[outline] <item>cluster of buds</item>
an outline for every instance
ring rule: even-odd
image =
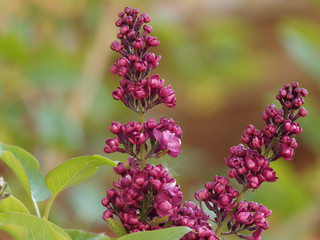
[[[129,108],[139,113],[139,101],[142,107],[141,111],[145,112],[147,111],[156,105],[163,103],[169,107],[176,107],[176,101],[175,94],[170,85],[164,88],[164,81],[156,74],[146,78],[150,71],[158,66],[161,56],[157,56],[153,53],[149,53],[148,50],[151,47],[157,47],[160,43],[155,36],[149,36],[152,32],[152,27],[146,24],[150,21],[150,17],[147,14],[143,13],[139,16],[139,10],[135,8],[133,9],[126,7],[123,12],[119,13],[119,18],[116,22],[116,26],[120,28],[120,32],[117,36],[120,41],[121,42],[115,41],[111,44],[111,49],[120,53],[122,57],[118,58],[109,71],[124,78],[120,82],[120,86],[112,93],[114,100],[120,100]]]
[[[231,178],[236,178],[239,183],[244,185],[248,188],[256,189],[260,187],[261,183],[265,181],[272,182],[277,180],[276,174],[270,166],[269,168],[270,163],[282,157],[286,160],[291,160],[294,156],[294,150],[298,145],[294,137],[301,133],[302,129],[296,121],[300,117],[305,117],[308,113],[302,106],[304,103],[304,98],[308,93],[304,88],[300,89],[298,83],[294,82],[291,85],[287,84],[279,90],[279,94],[275,97],[281,103],[282,109],[276,109],[276,106],[272,104],[267,106],[266,110],[262,113],[262,117],[266,124],[261,131],[257,129],[252,125],[248,125],[241,138],[242,143],[246,144],[249,148],[246,148],[242,145],[234,146],[230,149],[231,155],[225,161],[230,170],[227,175]]]
[[[111,68],[111,72],[128,78],[132,77],[136,79],[143,78],[148,74],[150,70],[157,67],[161,56],[156,57],[156,55],[147,51],[150,47],[157,47],[160,43],[155,36],[150,36],[153,30],[152,27],[146,24],[151,20],[147,14],[143,13],[139,16],[139,10],[135,8],[126,7],[123,12],[118,13],[119,19],[115,22],[116,26],[120,28],[120,33],[118,33],[117,37],[121,42],[115,41],[111,44],[111,49],[123,55],[123,57],[118,59],[115,64]]]
[[[242,138],[241,136],[241,141],[245,144],[251,149],[254,149],[261,153],[261,147],[262,147],[264,143],[264,139],[261,131],[257,129],[251,124],[250,123],[247,127],[247,128],[243,133]],[[272,129],[268,130],[271,131],[272,131]]]
[[[189,227],[193,230],[183,236],[180,240],[219,240],[215,233],[208,222],[209,218],[194,202],[185,202],[183,207],[181,204],[182,200],[182,194],[179,186],[162,165],[147,165],[142,171],[137,161],[131,157],[127,164],[119,163],[114,169],[115,173],[121,176],[116,184],[114,182],[114,188],[108,189],[106,197],[100,202],[108,209],[103,214],[103,218],[106,222],[111,218],[118,217],[128,233],[132,233],[142,231],[162,229],[166,227],[183,226]]]
[[[247,149],[241,144],[237,145],[239,146],[234,146],[230,148],[231,155],[225,159],[226,164],[230,169],[227,175],[231,178],[235,178],[240,184],[244,184],[248,188],[256,189],[260,187],[261,183],[265,181],[271,182],[275,182],[277,179],[276,174],[271,167],[269,167],[270,163],[264,156],[255,151],[251,149]]]
[[[175,181],[161,165],[151,165],[147,164],[145,168],[141,170],[137,161],[132,157],[128,159],[128,164],[119,163],[117,167],[114,168],[115,173],[121,176],[117,183],[113,183],[115,188],[112,188],[107,191],[107,196],[102,201],[103,206],[107,208],[103,215],[103,219],[107,220],[115,215],[119,217],[123,225],[129,233],[140,231],[153,230],[163,227],[164,223],[171,220],[175,217],[181,208],[182,196],[179,185],[177,185]]]
[[[245,192],[249,189],[255,190],[259,188],[263,182],[274,182],[277,180],[276,173],[270,166],[270,162],[277,160],[281,157],[287,160],[291,160],[294,156],[294,149],[298,147],[295,136],[301,133],[302,129],[296,121],[299,117],[303,117],[307,116],[307,111],[302,107],[304,100],[308,93],[304,88],[300,89],[297,82],[293,82],[291,85],[287,84],[280,90],[276,98],[280,103],[283,109],[276,109],[276,106],[272,104],[267,106],[266,110],[263,112],[262,117],[266,124],[261,130],[257,129],[252,125],[248,125],[242,135],[241,142],[247,146],[240,144],[230,148],[230,156],[225,159],[225,163],[230,169],[227,176],[235,179],[244,187],[236,200],[229,198],[229,208],[222,213],[216,209],[221,208],[221,203],[211,200],[212,192],[208,191],[212,185],[215,192],[220,188],[214,183],[207,183],[206,188],[195,195],[196,199],[200,201],[205,201],[209,210],[215,212],[218,226],[216,230],[217,235],[227,235],[234,234],[244,239],[259,240],[261,235],[262,231],[268,229],[269,225],[265,218],[272,214],[267,208],[255,203],[240,202]],[[239,233],[244,230],[254,231],[252,236],[246,236]],[[229,226],[229,232],[222,232],[224,226]],[[221,178],[221,183],[229,184],[227,179]],[[207,204],[208,199],[212,202],[213,206]],[[216,182],[219,177],[215,177]]]
[[[211,227],[209,223],[208,225],[209,216],[202,211],[195,203],[190,201],[191,202],[185,202],[183,207],[180,209],[179,214],[174,222],[175,227],[176,226],[185,226],[189,227],[193,230],[186,234],[180,239],[182,240],[190,240],[194,239],[209,240],[217,240],[219,239],[214,232]]]
[[[260,237],[263,231],[268,229],[269,227],[268,221],[265,219],[270,216],[272,212],[268,208],[263,206],[262,204],[258,205],[257,203],[253,202],[248,203],[247,201],[241,201],[232,216],[231,221],[228,227],[230,231],[224,235],[235,234],[243,239],[256,240],[261,239]],[[244,230],[254,231],[253,232],[252,236],[247,236],[238,233]]]
[[[176,102],[175,93],[170,84],[166,87],[164,87],[164,80],[159,78],[159,77],[156,73],[149,78],[141,79],[136,82],[124,78],[120,81],[120,85],[117,89],[112,92],[113,98],[116,100],[120,100],[129,108],[137,112],[139,111],[138,102],[137,100],[141,100],[141,104],[143,108],[142,111],[145,112],[157,105],[163,102],[166,106],[174,108],[176,106]]]
[[[296,121],[300,117],[306,117],[308,113],[305,108],[301,107],[304,103],[304,99],[308,94],[307,90],[303,88],[299,88],[299,84],[296,82],[289,84],[285,84],[283,88],[280,89],[276,98],[280,103],[283,109],[276,109],[275,105],[269,105],[262,114],[262,118],[266,121],[267,126],[262,129],[266,149],[272,150],[273,154],[270,157],[268,150],[265,155],[269,161],[274,161],[282,157],[286,160],[292,160],[295,154],[294,150],[298,145],[295,139],[295,136],[301,133],[302,129]]]
[[[219,225],[223,220],[227,214],[229,212],[236,206],[236,202],[234,200],[239,196],[239,192],[230,185],[229,184],[229,180],[225,177],[215,175],[214,181],[205,183],[205,189],[200,190],[199,192],[194,194],[195,199],[199,201],[201,207],[203,201],[209,210],[214,212],[216,215],[214,222]]]
[[[145,159],[153,157],[160,157],[167,153],[172,157],[176,157],[180,152],[182,132],[180,127],[176,124],[172,118],[168,119],[161,117],[158,124],[155,119],[151,118],[143,124],[136,122],[129,122],[125,124],[121,124],[118,122],[114,122],[109,126],[110,132],[118,136],[116,137],[107,139],[106,144],[104,149],[105,153],[121,152],[130,154],[133,158],[139,159],[139,155],[142,143],[146,149]],[[123,144],[123,148],[119,148],[119,144]]]

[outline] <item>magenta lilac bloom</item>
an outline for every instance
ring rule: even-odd
[[[147,77],[151,70],[158,67],[161,56],[157,56],[153,53],[149,52],[150,48],[159,46],[160,41],[155,37],[149,35],[153,32],[152,27],[146,24],[151,20],[149,16],[143,13],[139,16],[139,10],[135,8],[133,9],[127,7],[124,12],[119,13],[119,19],[115,22],[116,26],[120,28],[120,32],[117,36],[120,42],[115,41],[110,45],[111,49],[121,54],[123,57],[118,58],[111,68],[110,71],[118,76],[123,77],[120,82],[120,86],[112,93],[114,100],[120,100],[129,108],[137,112],[138,112],[138,105],[136,100],[140,100],[143,107],[143,111],[145,112],[157,105],[162,103],[169,107],[176,107],[176,102],[175,93],[172,89],[170,84],[166,87],[164,87],[164,80],[160,78],[157,74],[153,74],[151,77]]]
[[[232,208],[236,206],[236,202],[234,201],[240,193],[229,184],[229,180],[225,177],[219,176],[216,175],[212,182],[207,182],[205,185],[205,189],[200,190],[199,192],[194,194],[195,199],[201,203],[204,202],[207,208],[211,211],[215,212],[216,216],[215,222],[218,223],[222,221],[228,212],[232,211]]]
[[[168,154],[172,157],[177,157],[178,154],[182,152],[181,151],[179,148],[181,147],[181,140],[168,130],[161,132],[155,128],[154,130],[153,128],[153,135],[160,145],[162,149],[166,149],[168,150]]]
[[[159,124],[152,118],[142,124],[130,121],[125,124],[122,124],[118,122],[113,122],[109,128],[111,133],[117,135],[117,137],[107,139],[104,151],[109,154],[115,152],[127,153],[138,160],[139,158],[140,149],[142,144],[146,145],[149,144],[149,148],[145,157],[146,159],[159,156],[162,152],[167,153],[172,157],[176,157],[180,152],[182,132],[180,127],[171,119],[166,119],[161,117]]]
[[[239,203],[239,204],[231,219],[231,224],[229,228],[230,231],[241,231],[241,229],[245,230],[246,229],[253,232],[252,236],[248,236],[240,234],[237,234],[240,238],[245,239],[259,240],[261,235],[263,231],[269,229],[269,224],[266,218],[270,216],[272,212],[261,204],[260,205],[254,202],[247,203],[247,201],[243,201]]]
[[[127,170],[123,163],[119,163],[117,167],[114,168],[115,173],[121,176],[118,181],[114,183],[114,188],[108,189],[106,197],[102,201],[102,203],[107,209],[103,215],[105,220],[115,215],[119,217],[129,233],[154,229],[156,229],[151,223],[154,219],[166,216],[170,219],[175,217],[181,208],[182,196],[179,185],[177,185],[175,181],[161,165],[151,165],[147,164],[146,168],[141,170],[138,163],[134,158],[129,158],[128,164],[133,167]]]
[[[231,155],[225,159],[226,164],[230,169],[227,175],[231,178],[235,178],[240,184],[244,184],[249,188],[256,189],[260,187],[261,183],[266,181],[273,182],[277,180],[276,174],[270,166],[269,168],[270,162],[264,157],[266,156],[261,155],[256,151],[251,149],[247,149],[241,144],[237,146],[233,146],[230,150]]]

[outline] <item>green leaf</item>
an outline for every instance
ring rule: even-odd
[[[69,229],[65,229],[65,232],[69,234],[69,235],[72,239],[73,240],[104,240],[106,239],[111,240],[108,237],[101,233],[102,234],[97,234],[86,232],[81,230]]]
[[[42,239],[49,240],[71,240],[70,236],[59,227],[56,225],[44,219],[39,218],[35,216],[22,213],[0,213],[0,224],[8,225],[17,225],[23,227],[27,230],[27,240],[38,240]],[[15,233],[15,230],[13,228],[13,232],[7,232],[10,234]],[[25,239],[24,237],[20,239]]]
[[[83,156],[71,159],[61,164],[57,167],[49,172],[46,178],[46,184],[51,191],[54,198],[59,193],[65,189],[74,185],[90,177],[94,173],[98,170],[98,167],[105,165],[116,166],[116,163],[104,157],[97,155],[90,156]]]
[[[0,230],[7,233],[13,237],[17,240],[25,240],[27,236],[27,232],[26,228],[18,225],[10,224],[3,224],[5,225],[0,225]]]
[[[27,174],[25,170],[21,164],[15,157],[11,152],[6,151],[2,151],[1,159],[8,167],[12,169],[13,173],[14,172],[21,183],[23,187],[29,195],[30,197],[31,195],[31,189]]]
[[[178,226],[180,227],[174,227],[165,229],[149,231],[139,232],[131,234],[128,234],[117,239],[118,240],[179,240],[182,236],[191,231],[192,231],[190,228],[182,226]]]
[[[0,151],[0,155],[2,159],[13,171],[18,177],[24,187],[29,195],[36,201],[41,201],[45,200],[49,198],[51,194],[49,190],[45,184],[45,179],[43,175],[38,171],[39,167],[38,161],[31,154],[19,147],[2,144],[0,142],[0,149],[2,149],[2,156]],[[21,165],[25,173],[22,174]],[[25,179],[25,175],[27,175],[27,180]],[[8,164],[9,160],[12,163]]]
[[[123,225],[114,219],[113,218],[109,218],[107,221],[107,222],[109,225],[112,231],[116,233],[117,234],[119,235],[117,236],[123,236],[128,234],[126,230]]]
[[[17,199],[13,196],[11,195],[0,201],[0,213],[11,212],[18,212],[23,213],[30,214],[29,210]]]

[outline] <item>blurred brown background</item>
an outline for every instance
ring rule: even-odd
[[[276,183],[267,183],[254,194],[248,194],[247,199],[263,203],[274,211],[270,221],[271,228],[263,234],[263,239],[306,240],[320,239],[320,151],[320,1],[296,0],[226,0],[131,1],[99,0],[31,0],[26,1],[12,0],[0,2],[0,142],[17,145],[31,152],[39,159],[42,172],[46,173],[63,161],[75,156],[93,154],[103,154],[104,140],[112,135],[107,130],[113,120],[124,122],[138,118],[118,102],[113,101],[111,93],[118,85],[119,78],[108,71],[118,55],[110,50],[109,44],[116,39],[117,29],[114,24],[118,12],[128,5],[151,15],[154,34],[162,42],[155,52],[162,55],[159,68],[153,71],[173,86],[178,100],[176,110],[158,107],[148,113],[148,117],[173,117],[183,130],[183,152],[177,159],[165,158],[163,162],[175,175],[183,190],[186,200],[193,200],[193,194],[216,174],[226,174],[227,169],[223,163],[230,147],[240,142],[241,133],[250,122],[260,129],[264,123],[260,116],[266,105],[276,102],[274,97],[283,84],[297,81],[310,92],[305,104],[310,115],[300,121],[304,131],[298,138],[299,147],[296,152],[296,158],[291,162],[280,160],[273,164],[280,178]],[[103,209],[99,204],[115,177],[111,169],[105,167],[90,179],[60,195],[51,212],[51,220],[65,228],[81,228],[95,232],[107,231],[106,225],[101,219]],[[0,175],[4,175],[10,186],[14,185],[16,179],[1,162]],[[108,155],[115,160],[124,160],[126,156],[118,154]]]

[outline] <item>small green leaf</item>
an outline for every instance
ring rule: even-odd
[[[31,187],[31,193],[34,198],[37,202],[46,200],[47,199],[51,196],[51,192],[50,191],[47,187],[45,183],[45,176],[39,172],[35,171],[36,172],[33,172],[31,177],[29,177],[29,179]]]
[[[112,231],[116,233],[117,234],[119,235],[117,236],[123,236],[128,234],[126,230],[123,225],[114,219],[113,218],[109,218],[107,221],[107,222],[109,225]]]
[[[5,225],[0,225],[0,230],[7,233],[13,237],[17,240],[25,240],[27,236],[27,232],[26,228],[18,225],[10,224],[3,224]]]
[[[192,231],[190,228],[182,226],[178,226],[180,227],[174,227],[165,229],[149,231],[139,232],[131,234],[128,234],[117,239],[118,240],[179,240],[182,236],[191,231]]]
[[[18,212],[23,213],[30,214],[30,213],[26,207],[17,199],[13,196],[11,195],[0,201],[0,213],[11,212]]]
[[[65,232],[69,234],[69,235],[72,239],[73,240],[106,240],[106,239],[110,240],[110,238],[101,233],[102,234],[97,234],[86,232],[81,230],[69,229],[65,229]]]
[[[17,225],[26,229],[27,231],[27,238],[17,238],[18,240],[22,239],[33,240],[38,240],[42,239],[49,240],[71,240],[70,236],[59,227],[56,225],[44,219],[39,218],[35,216],[22,213],[14,213],[0,213],[0,224],[9,225]],[[10,234],[12,233],[7,232]],[[12,232],[15,233],[15,231]]]
[[[151,226],[156,226],[163,223],[167,223],[169,218],[169,217],[167,214],[166,216],[159,218],[161,217],[156,217],[153,219],[152,220],[150,223]]]
[[[2,155],[0,155],[2,159],[13,171],[18,177],[20,181],[24,181],[22,183],[27,192],[31,197],[37,201],[41,201],[45,200],[49,198],[51,194],[49,190],[45,184],[45,179],[43,175],[38,171],[39,167],[39,164],[35,157],[23,149],[15,146],[6,145],[0,143],[0,149],[2,149]],[[17,168],[19,169],[23,168],[25,172],[20,177],[21,169],[17,173],[16,165],[21,165]],[[26,175],[29,180],[25,180],[25,173]],[[14,162],[8,165],[8,161]],[[12,155],[8,155],[9,152]],[[11,159],[5,159],[9,157]]]
[[[61,164],[57,167],[49,172],[46,178],[46,184],[51,191],[54,198],[59,193],[65,189],[74,185],[90,177],[94,173],[98,170],[98,167],[105,165],[116,166],[116,163],[108,159],[98,155],[94,155],[90,156],[83,156],[71,159]]]

